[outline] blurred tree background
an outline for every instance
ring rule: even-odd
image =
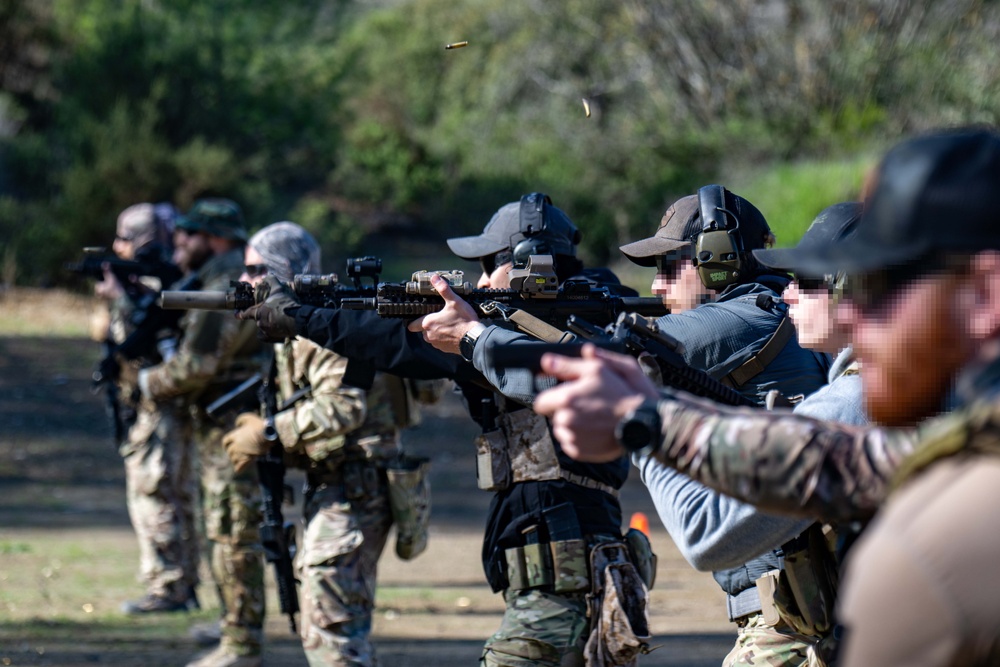
[[[584,230],[584,253],[590,262],[616,261],[618,244],[650,234],[668,203],[708,182],[721,182],[760,206],[784,244],[791,244],[821,207],[856,196],[864,173],[886,146],[928,127],[997,122],[1000,111],[1000,69],[995,66],[1000,4],[986,0],[589,0],[367,0],[0,0],[0,284],[48,284],[65,280],[59,268],[85,245],[110,245],[118,211],[137,201],[171,201],[184,210],[200,195],[227,195],[242,204],[253,229],[277,220],[292,219],[312,230],[323,243],[328,270],[358,251],[385,254],[397,280],[423,259],[447,256],[442,238],[476,232],[500,205],[534,189],[547,192]],[[468,47],[445,51],[444,44],[463,40]]]

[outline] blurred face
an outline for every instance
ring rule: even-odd
[[[201,232],[192,233],[182,229],[176,229],[174,235],[174,246],[173,261],[184,271],[194,271],[201,267],[213,254],[207,235]]]
[[[267,275],[268,269],[263,259],[255,249],[248,245],[245,246],[244,255],[245,271],[240,277],[240,281],[249,283],[255,286]]]
[[[481,258],[480,261],[483,271],[477,283],[477,288],[510,289],[510,279],[509,272],[512,267],[512,260],[510,251],[502,251],[493,255]]]
[[[789,307],[789,314],[795,327],[799,343],[804,347],[816,351],[834,354],[847,345],[848,337],[846,329],[835,321],[835,306],[833,298],[826,284],[817,287],[806,283],[805,288],[797,281],[791,281],[783,292],[783,299]]]
[[[703,285],[693,264],[688,250],[683,250],[679,254],[657,257],[657,272],[651,287],[652,294],[660,297],[665,307],[673,313],[679,313],[696,307],[711,300],[711,293]]]
[[[861,364],[861,373],[868,412],[873,420],[886,426],[909,426],[939,412],[957,373],[973,356],[977,345],[970,333],[965,299],[955,297],[963,278],[952,274],[932,274],[910,280],[871,301],[860,292],[852,299],[850,292],[836,310],[837,321],[851,330],[855,351]]]
[[[126,261],[135,259],[135,246],[134,242],[130,237],[117,234],[116,235],[112,248],[115,255]]]

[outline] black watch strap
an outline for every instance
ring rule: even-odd
[[[460,354],[464,360],[471,363],[473,358],[473,354],[477,340],[486,328],[486,326],[478,321],[461,339],[459,343],[459,350]]]
[[[657,450],[662,441],[661,423],[657,401],[647,399],[637,407],[628,413],[616,426],[615,435],[618,441],[628,453],[636,453],[642,456],[648,456]]]

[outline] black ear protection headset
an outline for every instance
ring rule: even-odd
[[[531,255],[551,255],[552,251],[548,241],[540,236],[546,228],[546,204],[551,206],[552,202],[549,196],[539,192],[535,192],[523,196],[520,201],[519,216],[519,233],[523,238],[515,244],[511,242],[512,252],[512,262],[514,268],[523,268],[527,266],[527,262]]]
[[[701,281],[706,288],[713,290],[720,290],[739,281],[743,271],[743,240],[739,230],[739,220],[735,214],[725,208],[725,189],[720,185],[708,185],[700,188],[698,192],[702,228],[695,245],[694,262]],[[727,223],[727,218],[732,221],[732,225]]]

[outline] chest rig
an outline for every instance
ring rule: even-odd
[[[480,489],[493,492],[501,491],[513,484],[531,481],[549,481],[562,479],[584,487],[603,491],[614,497],[618,497],[618,491],[609,485],[569,471],[560,466],[555,445],[546,419],[527,408],[510,409],[511,405],[501,395],[495,395],[491,398],[483,400],[481,405],[483,433],[476,437],[477,463],[477,481]]]

